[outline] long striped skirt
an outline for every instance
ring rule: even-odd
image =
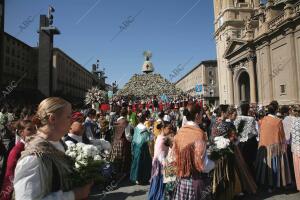
[[[295,178],[298,192],[299,190],[300,192],[300,155],[293,154],[293,158],[294,166]]]
[[[264,185],[271,187],[280,187],[285,186],[291,183],[291,175],[288,158],[286,148],[282,145],[276,144],[265,147],[260,147],[258,150],[257,158],[256,163],[256,179],[259,184]]]
[[[152,166],[151,179],[150,187],[148,195],[148,200],[163,200],[164,192],[164,187],[162,169],[162,164],[156,159],[154,161]]]
[[[114,164],[115,169],[118,174],[128,173],[129,175],[131,163],[131,146],[130,142],[127,141],[126,138],[121,138],[118,142],[114,143],[112,149],[109,160]]]
[[[209,174],[202,174],[195,178],[182,178],[178,180],[178,183],[175,189],[175,191],[173,199],[176,200],[210,200],[212,199],[211,186],[211,178],[207,175]]]

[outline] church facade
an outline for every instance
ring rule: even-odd
[[[215,26],[215,35],[217,54],[219,77],[219,95],[221,104],[233,104],[238,105],[243,101],[254,103],[261,105],[267,105],[273,100],[277,100],[281,105],[300,104],[300,1],[296,0],[267,0],[266,3],[260,3],[260,0],[214,0]]]

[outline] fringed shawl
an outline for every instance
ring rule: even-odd
[[[174,144],[173,146],[176,159],[177,171],[177,177],[189,177],[197,174],[203,171],[203,164],[204,154],[206,150],[205,137],[204,132],[199,128],[194,126],[188,125],[184,125],[178,132],[174,139]]]
[[[266,147],[272,145],[277,144],[284,145],[285,143],[285,137],[282,120],[274,117],[269,116],[267,116],[262,119],[262,120],[259,121],[260,131],[259,147],[264,146]]]
[[[41,177],[41,181],[44,181],[44,185],[48,186],[47,187],[43,196],[45,196],[50,193],[56,191],[56,190],[69,191],[74,188],[70,177],[73,172],[73,161],[67,156],[62,152],[58,150],[49,142],[43,138],[39,136],[35,135],[36,136],[29,137],[26,142],[25,150],[21,154],[20,160],[27,156],[32,155],[37,156],[41,168],[42,174],[47,174],[47,177],[54,177],[47,181],[44,177]]]

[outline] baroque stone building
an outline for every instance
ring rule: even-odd
[[[238,104],[242,101],[246,101],[263,105],[267,105],[272,100],[278,100],[280,104],[291,104],[300,103],[300,2],[296,0],[269,0],[264,4],[257,0],[214,0],[215,22],[215,36],[217,52],[219,79],[220,103]]]
[[[204,103],[215,105],[218,105],[219,101],[218,74],[217,65],[217,61],[215,60],[206,60],[208,61],[203,61],[192,69],[192,70],[185,75],[175,83],[177,88],[178,87],[183,91],[191,96],[200,97]],[[199,91],[196,91],[196,87],[197,89]]]

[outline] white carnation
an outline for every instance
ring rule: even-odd
[[[78,156],[77,154],[76,161],[76,162],[80,162],[85,159],[84,155],[83,154],[79,154]]]
[[[75,163],[75,168],[78,169],[80,168],[80,165],[77,163]]]
[[[66,146],[67,144],[68,149],[71,149],[75,147],[76,145],[71,141],[65,141]]]
[[[84,159],[79,161],[76,163],[83,165],[83,166],[87,166],[88,165],[88,161]],[[75,165],[75,167],[76,167],[76,166]]]
[[[102,159],[100,155],[96,155],[95,157],[94,155],[94,160],[97,161],[103,160]]]
[[[70,153],[66,155],[68,155],[72,158],[74,158],[74,160],[77,156],[75,152],[70,152]]]
[[[224,136],[218,136],[220,137],[215,137],[214,141],[216,145],[217,148],[220,149],[224,149],[228,147],[230,143],[230,140],[223,137]]]
[[[85,145],[86,144],[80,142],[76,144],[76,147],[78,150],[83,148]]]

